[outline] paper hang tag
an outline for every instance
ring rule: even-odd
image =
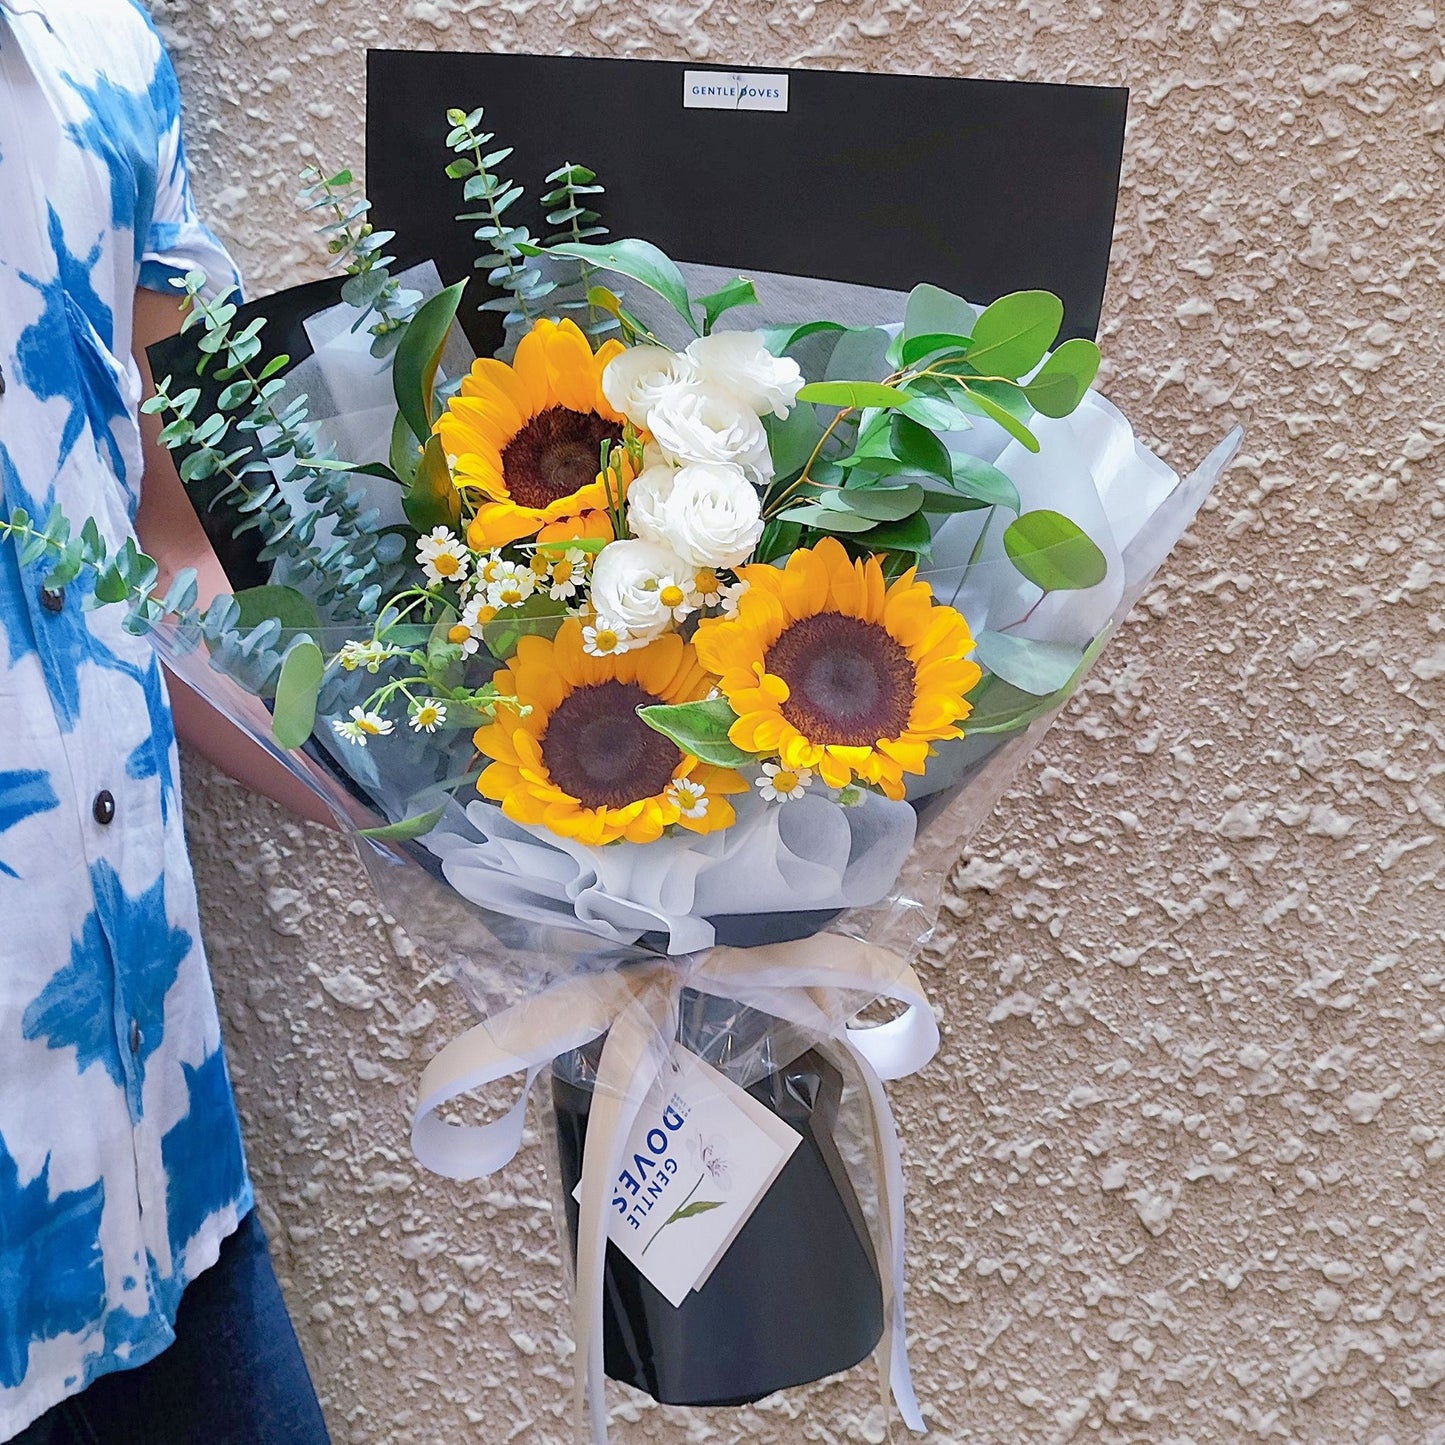
[[[699,70],[685,70],[684,75],[683,108],[787,112],[789,108],[789,75],[785,73],[734,72]]]
[[[610,1196],[608,1237],[675,1308],[681,1305],[690,1291],[702,1287],[801,1141],[801,1136],[762,1104],[678,1043],[643,1103],[629,1137]]]

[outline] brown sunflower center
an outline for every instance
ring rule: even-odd
[[[677,747],[637,716],[637,707],[658,703],[659,699],[636,684],[613,680],[574,689],[551,714],[542,741],[543,760],[553,782],[588,808],[620,807],[664,792],[682,756]]]
[[[604,438],[620,444],[623,426],[592,412],[583,413],[555,405],[532,417],[502,450],[502,464],[508,495],[521,506],[539,509],[575,493],[595,480],[600,468],[600,448]]]
[[[784,716],[809,741],[818,745],[871,746],[881,739],[899,737],[907,727],[915,696],[915,671],[905,649],[880,624],[829,611],[791,623],[766,653],[766,671],[786,681],[791,693],[780,709]]]

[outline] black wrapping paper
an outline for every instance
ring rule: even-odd
[[[538,204],[547,174],[568,160],[594,169],[607,189],[600,208],[613,237],[643,236],[679,261],[817,277],[905,291],[923,279],[980,303],[1034,286],[1052,290],[1066,302],[1062,338],[1096,335],[1102,306],[1115,211],[1128,92],[1118,88],[814,70],[767,71],[657,61],[377,50],[368,53],[367,184],[378,223],[396,230],[402,262],[435,259],[447,284],[472,274],[478,245],[454,217],[462,210],[461,185],[445,176],[445,109],[485,107],[484,127],[515,152],[501,168],[528,191],[508,212],[508,222],[548,232]],[[696,71],[789,76],[787,112],[683,108],[685,77]],[[495,350],[502,334],[496,317],[466,309],[463,319],[479,352]],[[483,300],[486,284],[478,272],[474,300]]]

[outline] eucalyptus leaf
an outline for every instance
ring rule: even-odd
[[[971,337],[942,333],[929,333],[922,336],[907,338],[902,345],[899,358],[902,365],[910,366],[932,356],[955,354],[961,358],[971,341]]]
[[[566,617],[566,603],[538,591],[518,605],[501,609],[496,619],[483,626],[483,639],[491,655],[501,661],[509,660],[516,652],[521,640],[527,636],[554,637]]]
[[[891,420],[891,451],[907,469],[926,475],[947,479],[952,477],[952,463],[946,446],[931,430],[906,416],[895,413]]]
[[[813,321],[797,324],[762,328],[760,333],[767,349],[774,356],[782,356],[797,342],[809,336],[822,332],[842,332],[848,329],[841,323],[830,321]]]
[[[1003,632],[985,630],[977,635],[974,656],[979,665],[1011,685],[1035,697],[1047,696],[1065,687],[1083,662],[1084,649],[1067,643],[1019,637]]]
[[[782,419],[771,415],[762,419],[768,439],[774,474],[778,479],[785,479],[801,471],[811,456],[823,431],[812,408],[806,406],[791,407],[788,416]]]
[[[901,520],[918,512],[924,500],[926,490],[919,482],[907,482],[898,486],[879,485],[850,487],[825,493],[820,504],[829,509],[846,510],[876,521],[892,522]]]
[[[1029,450],[1035,453],[1040,452],[1040,443],[1029,428],[1008,408],[987,391],[977,386],[959,386],[959,405],[966,409],[973,407],[982,415],[994,421]]]
[[[868,544],[870,550],[877,552],[892,551],[907,552],[925,555],[930,551],[932,540],[932,530],[925,515],[919,512],[898,521],[881,523],[870,533]]]
[[[968,695],[972,710],[962,724],[965,736],[990,736],[1020,731],[1038,718],[1045,716],[1066,702],[1071,688],[1065,688],[1040,699],[996,676],[986,674]]]
[[[791,507],[777,514],[778,520],[795,523],[819,531],[850,534],[871,531],[875,525],[873,520],[859,513],[841,508],[828,508],[816,503]]]
[[[889,334],[880,327],[846,328],[837,338],[830,352],[823,379],[829,381],[845,381],[855,378],[873,379],[887,376],[893,369],[888,360]]]
[[[673,741],[682,751],[710,765],[734,768],[753,761],[752,755],[736,747],[729,739],[729,731],[738,719],[726,699],[719,698],[681,704],[644,706],[637,713],[647,725]]]
[[[798,393],[798,400],[809,403],[856,409],[873,408],[892,409],[906,404],[909,398],[907,393],[896,387],[881,383],[862,381],[825,381],[806,384]]]
[[[1101,359],[1099,347],[1089,339],[1076,338],[1063,342],[1050,356],[1024,388],[1024,393],[1031,405],[1043,415],[1056,418],[1068,416],[1078,407],[1097,375]]]
[[[1055,340],[1063,321],[1063,304],[1055,294],[1039,290],[1015,292],[1002,297],[986,308],[974,324],[972,342],[967,351],[968,362],[982,373],[1018,378],[1037,366]]]
[[[315,726],[318,697],[325,672],[325,661],[319,646],[309,638],[303,637],[294,642],[285,655],[276,687],[272,727],[273,736],[278,744],[285,749],[298,749],[309,739]]]
[[[1092,539],[1072,520],[1057,511],[1041,509],[1022,513],[1006,530],[1003,538],[1005,550],[1016,568],[1028,580],[1046,592],[1088,589],[1104,581],[1108,571],[1107,559]]]
[[[1000,469],[971,454],[953,451],[951,458],[953,484],[956,490],[987,504],[1003,506],[1016,513],[1022,511],[1021,502],[1015,483]]]
[[[961,297],[929,283],[923,283],[912,288],[906,306],[901,337],[909,339],[927,334],[945,334],[972,335],[979,313],[976,308]]]
[[[315,631],[320,628],[320,619],[315,604],[300,592],[287,586],[271,584],[253,587],[234,594],[234,600],[239,610],[238,619],[233,625],[243,631],[250,631],[268,619],[276,619],[284,630]]]

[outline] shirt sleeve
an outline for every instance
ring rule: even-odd
[[[207,275],[206,296],[213,297],[241,291],[239,271],[223,244],[202,221],[194,204],[181,127],[181,107],[179,86],[171,60],[162,45],[149,97],[155,105],[158,146],[155,199],[149,227],[140,245],[139,286],[166,294],[175,294],[174,282],[199,269]]]

